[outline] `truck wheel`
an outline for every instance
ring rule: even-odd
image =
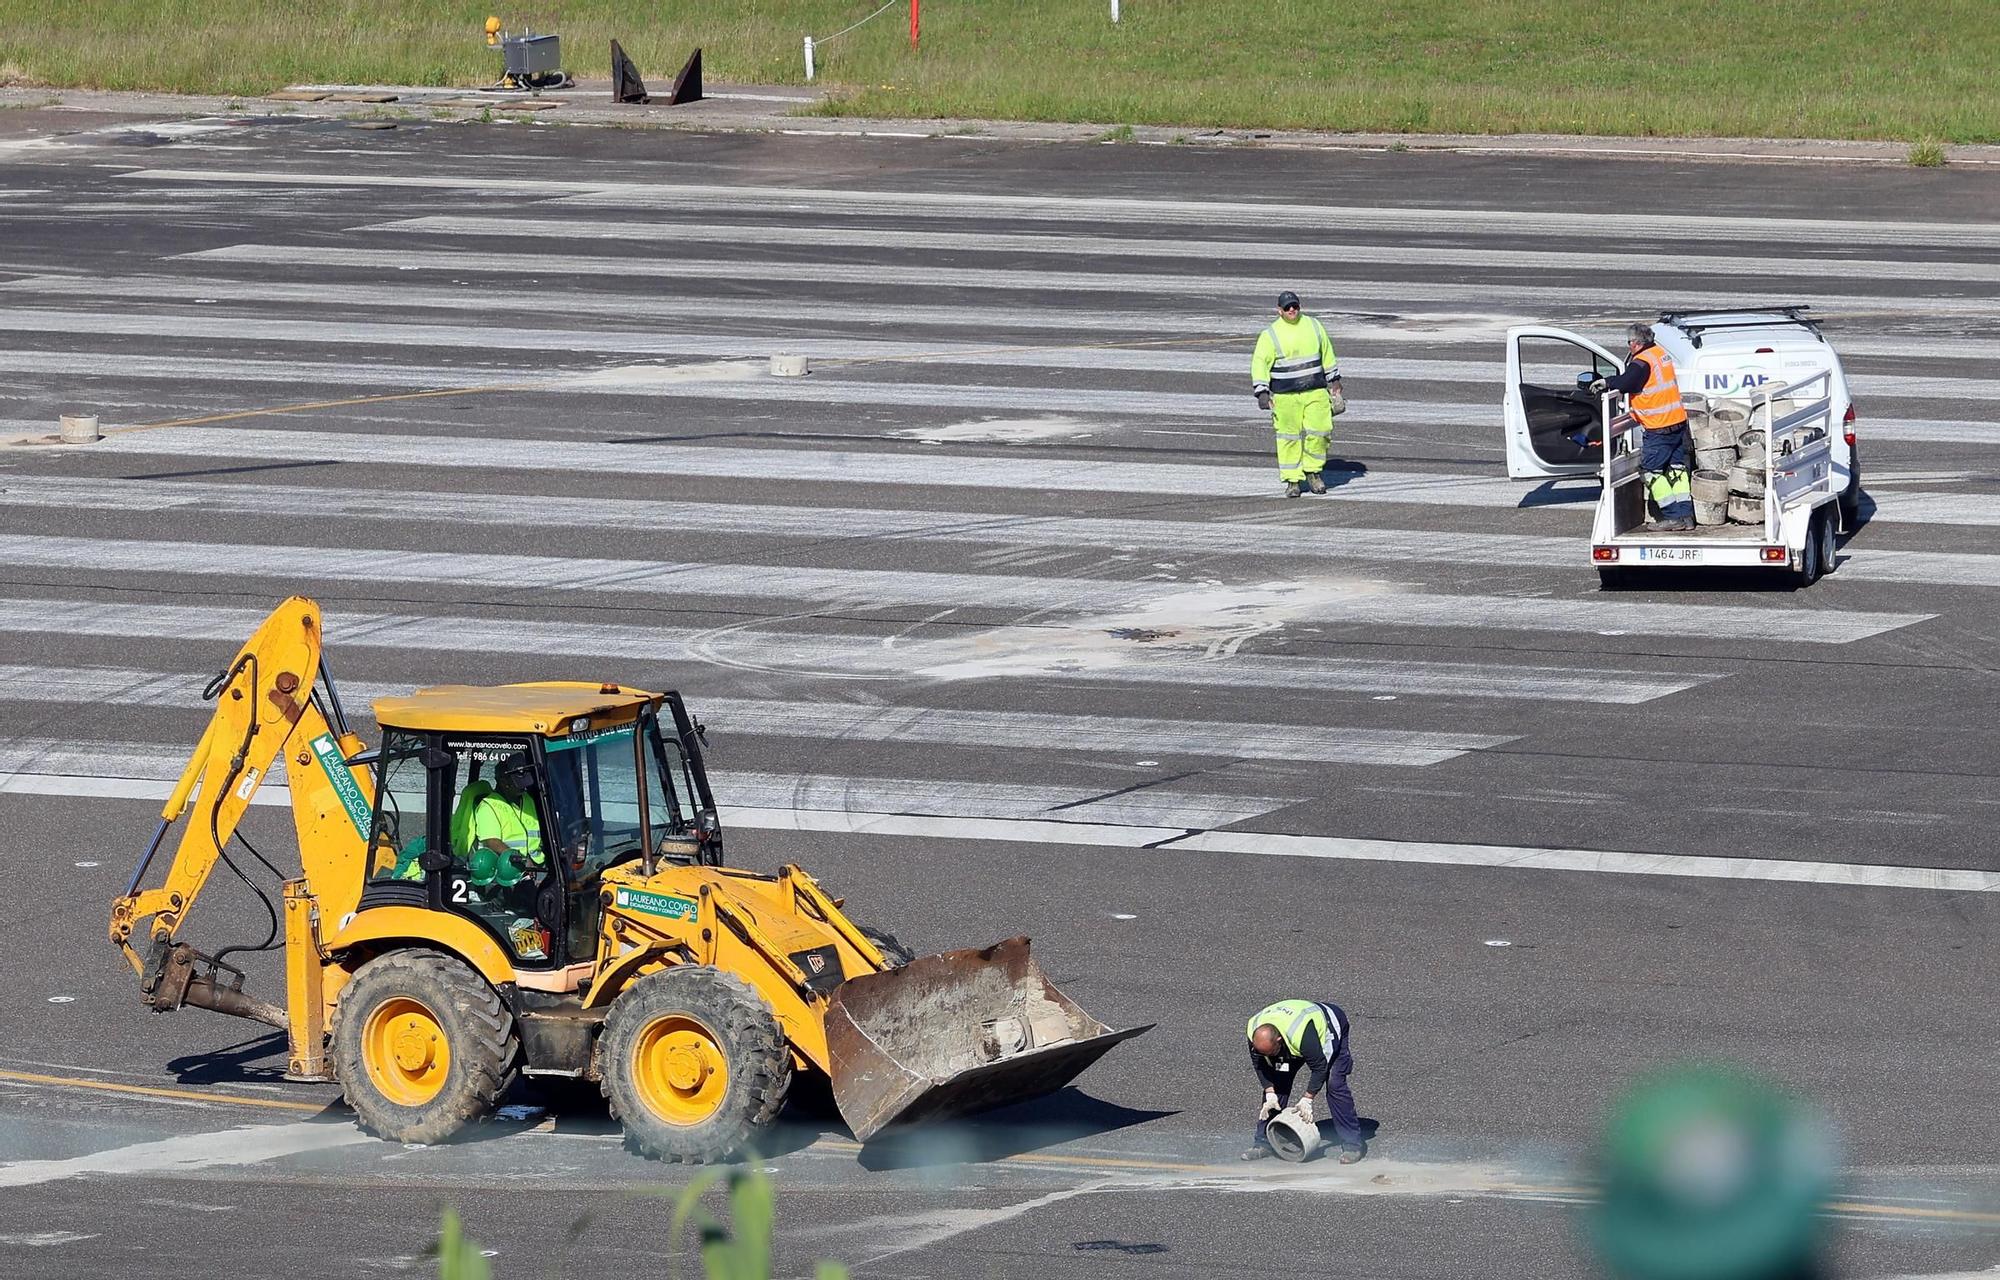
[[[916,958],[915,953],[896,938],[893,934],[867,926],[859,926],[859,931],[883,954],[888,970],[898,969],[906,965]]]
[[[1857,448],[1850,454],[1850,481],[1838,499],[1841,533],[1850,535],[1856,531],[1860,523],[1861,473]]]
[[[1820,540],[1820,569],[1822,577],[1833,574],[1837,570],[1838,548],[1836,529],[1836,521],[1833,513],[1827,513],[1819,522],[1818,532]]]
[[[364,1131],[390,1140],[430,1144],[444,1141],[472,1121],[490,1113],[513,1076],[519,1051],[513,1017],[491,986],[461,961],[429,951],[405,950],[382,955],[364,964],[341,994],[332,1035],[334,1058],[344,1097]]]
[[[622,1121],[628,1145],[646,1156],[673,1162],[705,1163],[723,1160],[751,1145],[773,1122],[783,1106],[792,1079],[791,1050],[770,1007],[746,981],[713,967],[686,965],[640,977],[610,1005],[599,1046],[600,1075],[612,1114]]]
[[[1824,518],[1816,514],[1810,523],[1800,555],[1800,566],[1795,575],[1795,585],[1802,588],[1810,586],[1818,580],[1821,575],[1820,553],[1821,549],[1820,527]]]

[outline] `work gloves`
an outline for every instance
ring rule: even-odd
[[[1261,410],[1269,411],[1272,407],[1272,397],[1270,391],[1257,391],[1255,395],[1257,404]]]
[[[1587,390],[1594,395],[1601,396],[1605,394],[1607,387],[1606,379],[1598,378],[1589,383]]]
[[[1313,1107],[1311,1098],[1303,1098],[1290,1109],[1290,1113],[1301,1125],[1312,1126],[1316,1124],[1313,1114]]]
[[[1267,1121],[1277,1115],[1282,1108],[1275,1092],[1266,1090],[1259,1116],[1260,1122]]]

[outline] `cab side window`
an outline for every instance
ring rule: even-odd
[[[428,847],[429,774],[421,741],[408,735],[391,735],[378,768],[381,781],[370,838],[369,880],[374,881],[422,881],[425,875],[419,861]]]

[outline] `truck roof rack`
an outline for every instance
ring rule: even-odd
[[[1687,335],[1692,345],[1700,348],[1704,332],[1774,327],[1803,326],[1824,344],[1825,340],[1817,321],[1803,314],[1811,309],[1809,305],[1792,305],[1763,308],[1749,307],[1692,309],[1660,312],[1659,323],[1673,325]],[[1706,322],[1703,317],[1716,317]]]

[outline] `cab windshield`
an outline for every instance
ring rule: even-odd
[[[684,837],[690,830],[694,809],[687,794],[685,769],[677,744],[661,739],[656,719],[650,712],[632,724],[544,740],[548,789],[561,829],[561,843],[573,883],[594,875],[606,867],[642,855],[650,844],[656,848],[662,839]],[[651,830],[642,829],[641,786],[644,790],[643,820]]]

